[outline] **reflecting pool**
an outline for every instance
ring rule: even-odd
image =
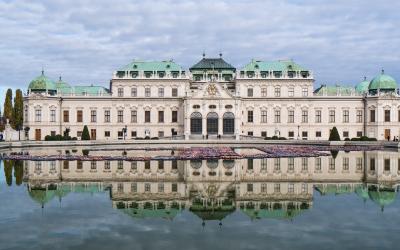
[[[398,197],[400,178],[400,153],[391,151],[339,151],[316,157],[215,159],[167,160],[161,156],[171,156],[171,150],[96,150],[47,148],[38,150],[30,150],[29,154],[35,156],[67,154],[110,156],[128,155],[150,156],[152,160],[129,161],[118,160],[5,160],[0,162],[0,249],[218,249],[393,249],[397,247],[400,230],[400,205]],[[242,152],[252,153],[256,149],[243,149]]]

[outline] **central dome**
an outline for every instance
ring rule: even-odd
[[[368,89],[373,91],[379,90],[388,91],[395,91],[397,88],[397,84],[394,78],[388,75],[384,74],[384,72],[382,69],[382,73],[374,78],[373,79],[369,85]]]
[[[28,89],[35,91],[51,90],[56,90],[56,88],[54,82],[45,76],[43,71],[42,70],[42,74],[30,82]]]

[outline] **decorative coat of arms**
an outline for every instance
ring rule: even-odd
[[[207,90],[208,94],[212,96],[216,95],[217,91],[217,89],[215,85],[216,84],[210,84],[207,88]]]

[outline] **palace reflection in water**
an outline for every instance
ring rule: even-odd
[[[396,199],[400,177],[400,158],[398,152],[375,151],[371,152],[339,152],[326,157],[308,158],[245,159],[231,160],[190,160],[184,161],[176,160],[166,161],[162,160],[142,161],[16,161],[15,165],[23,165],[23,178],[27,185],[30,196],[42,206],[53,199],[60,199],[72,192],[96,192],[109,191],[113,207],[137,218],[156,217],[172,219],[185,208],[204,220],[221,220],[234,211],[240,210],[251,218],[292,218],[313,206],[313,191],[316,190],[324,195],[331,194],[355,193],[365,200],[370,199],[379,206],[382,210]],[[9,162],[5,161],[5,170]]]

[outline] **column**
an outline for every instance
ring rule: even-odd
[[[218,135],[222,135],[221,136],[223,135],[223,119],[222,115],[219,115],[218,120]]]

